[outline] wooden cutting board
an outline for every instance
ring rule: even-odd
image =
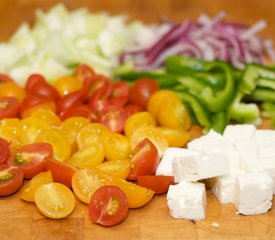
[[[189,239],[212,240],[235,239],[249,240],[264,239],[275,239],[275,204],[267,214],[251,216],[243,216],[236,214],[236,210],[233,204],[221,205],[209,190],[207,196],[207,211],[205,221],[176,220],[170,217],[166,202],[166,195],[155,196],[151,202],[143,208],[131,210],[126,220],[118,226],[107,228],[92,224],[89,219],[87,205],[77,201],[76,208],[70,216],[62,220],[50,220],[41,215],[33,204],[22,201],[17,194],[4,198],[0,198],[0,240],[40,240],[44,239],[51,240],[117,240],[164,240]],[[107,11],[113,14],[127,14],[133,19],[141,19],[147,22],[159,21],[160,16],[179,21],[188,18],[197,19],[198,15],[204,12],[212,16],[223,10],[227,12],[227,19],[252,24],[263,18],[267,21],[268,26],[261,35],[275,40],[275,0],[229,0],[225,1],[217,0],[206,1],[194,0],[115,0],[77,0],[65,0],[63,1],[70,10],[82,6],[86,6],[93,11]],[[59,1],[55,0],[0,0],[0,40],[7,40],[22,21],[34,22],[34,10],[40,8],[47,10]],[[198,128],[191,133],[193,137],[201,135]]]

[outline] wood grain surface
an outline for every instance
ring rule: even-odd
[[[39,240],[43,239],[52,240],[117,240],[160,240],[193,239],[207,240],[238,239],[245,240],[268,239],[275,239],[275,206],[266,214],[251,216],[239,216],[233,204],[221,205],[213,195],[208,190],[206,221],[175,220],[170,217],[166,203],[166,195],[155,196],[151,202],[143,208],[131,210],[126,220],[118,226],[107,228],[92,224],[89,219],[87,205],[77,202],[74,212],[64,220],[53,220],[47,219],[39,213],[34,204],[24,202],[20,200],[18,194],[4,198],[0,198],[0,240]],[[206,13],[212,16],[223,10],[227,13],[227,20],[251,24],[263,19],[267,21],[267,27],[260,35],[275,40],[275,0],[210,0],[206,1],[192,0],[85,0],[64,0],[63,2],[70,10],[83,6],[87,7],[93,12],[107,11],[113,14],[127,14],[132,19],[140,19],[146,22],[156,22],[165,17],[175,21],[180,21],[187,18],[196,19],[200,13]],[[35,18],[34,10],[40,8],[46,11],[60,1],[52,0],[0,0],[0,41],[8,39],[23,20],[32,24]],[[192,136],[196,136],[200,133],[195,130]]]

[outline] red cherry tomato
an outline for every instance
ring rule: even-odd
[[[80,64],[76,69],[75,73],[76,77],[77,77],[82,80],[84,88],[85,89],[87,89],[89,84],[92,81],[90,80],[95,74],[95,73],[93,69],[89,66],[86,64]]]
[[[10,155],[9,144],[7,140],[3,138],[0,138],[0,164],[2,163],[6,163],[6,162]]]
[[[115,132],[121,132],[123,131],[126,119],[126,113],[124,109],[118,106],[113,105],[109,105],[109,106],[104,107],[100,113],[98,118],[100,123],[104,124],[107,127],[112,131]]]
[[[88,106],[84,105],[80,105],[75,107],[74,107],[64,110],[63,112],[59,113],[60,118],[63,120],[64,120],[70,117],[77,117],[75,116],[83,117],[87,118],[89,121],[93,122],[97,120],[97,116]]]
[[[159,163],[160,159],[157,148],[155,146],[148,138],[144,138],[143,140],[138,143],[133,152],[133,156],[131,159],[131,165],[130,172],[127,178],[129,180],[136,180],[137,176],[146,175],[151,175],[155,174],[156,169]]]
[[[92,222],[98,224],[105,226],[113,226],[121,222],[127,217],[128,213],[128,202],[127,197],[123,191],[119,188],[115,186],[107,186],[109,185],[98,188],[93,194],[90,201],[89,208],[89,215]]]
[[[82,103],[86,100],[87,94],[87,92],[83,90],[79,90],[68,94],[60,98],[59,99],[57,102],[57,108],[59,113],[67,109],[78,106],[84,104]]]
[[[76,170],[75,168],[68,164],[67,163],[55,160],[52,158],[48,158],[45,163],[46,163],[46,169],[51,171],[53,178],[54,181],[57,182],[61,183],[65,185],[70,188],[72,187],[71,183],[72,177]]]
[[[157,81],[155,79],[147,78],[142,78],[137,80],[136,80],[130,89],[130,97],[129,97],[131,102],[136,104],[139,105],[145,109],[148,103],[149,99],[153,93],[159,89],[159,85]]]
[[[103,75],[99,74],[95,74],[95,75],[91,77],[87,83],[84,83],[84,87],[88,92],[88,96],[90,97],[95,96],[93,97],[97,99],[100,98],[107,98],[110,96],[112,89],[113,84],[111,79]]]
[[[19,107],[20,109],[19,101],[14,97],[10,97],[6,96],[8,97],[0,97],[0,119],[9,118],[17,117],[19,113]]]
[[[110,101],[107,99],[90,99],[88,103],[89,108],[97,115],[106,107],[110,105]]]
[[[135,113],[143,111],[143,108],[140,106],[136,104],[128,104],[124,106],[124,109],[126,113],[127,118],[128,117]]]
[[[33,144],[28,144],[21,147],[15,151],[15,152],[8,160],[11,165],[18,167],[23,170],[25,180],[26,179],[30,179],[33,177],[37,174],[45,170],[45,162],[47,158],[52,158],[53,150],[51,145],[47,143],[31,143]]]
[[[113,97],[109,99],[110,104],[115,105],[121,107],[122,107],[128,102],[129,98],[128,96],[122,96],[118,97]]]
[[[60,97],[58,91],[51,85],[46,81],[42,75],[38,74],[32,74],[28,79],[26,85],[26,91],[29,95],[34,94],[41,95],[49,98],[55,101]]]
[[[170,185],[174,184],[174,177],[172,176],[163,176],[149,175],[145,175],[143,176],[137,176],[137,179],[138,185],[148,188],[154,191],[156,195],[157,194],[160,194],[167,193],[168,189]]]
[[[10,195],[14,193],[20,188],[23,183],[23,173],[22,169],[12,166],[5,164],[0,164],[0,196],[6,196]]]
[[[0,84],[3,83],[10,82],[14,82],[14,80],[9,76],[5,74],[0,73]]]

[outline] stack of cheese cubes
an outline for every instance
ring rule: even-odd
[[[275,131],[271,130],[258,130],[254,125],[246,124],[241,125],[228,125],[222,135],[212,130],[208,134],[203,136],[188,143],[187,148],[168,148],[165,152],[156,172],[157,175],[163,175],[174,176],[176,185],[170,185],[167,195],[167,202],[170,213],[174,218],[179,218],[201,220],[205,218],[207,201],[206,196],[206,189],[204,183],[200,180],[210,179],[212,183],[211,189],[216,197],[222,204],[231,203],[235,204],[237,211],[242,214],[247,215],[266,213],[271,207],[273,195],[275,191]]]

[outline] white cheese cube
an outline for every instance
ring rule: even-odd
[[[237,124],[235,125],[227,125],[225,129],[224,128],[223,136],[224,138],[233,144],[237,140],[243,139],[247,139],[251,138],[255,135],[256,129],[255,125],[251,124]]]
[[[234,203],[235,196],[235,192],[236,176],[240,175],[245,173],[245,171],[238,169],[234,169],[236,170],[231,170],[229,175],[227,175],[216,177],[215,183],[213,187],[211,189],[213,193],[219,201],[219,202],[223,204],[230,203]]]
[[[257,143],[255,139],[253,138],[249,139],[236,140],[235,145],[237,151],[239,155],[239,159],[241,168],[242,169],[245,171],[250,172],[259,170],[260,166],[259,164],[259,160],[258,156],[259,156]]]
[[[253,173],[247,173],[237,176],[236,181],[235,204],[236,207],[241,214],[248,215],[259,214],[267,212],[271,207],[272,203],[273,191],[273,181],[269,175],[265,172],[257,172]]]
[[[233,144],[228,141],[221,135],[212,131],[206,135],[189,142],[187,145],[189,150],[190,149],[199,152],[202,154],[207,154],[211,155],[218,154],[225,154],[229,157],[228,158],[229,165],[231,169],[239,169],[240,167],[238,154]]]
[[[174,218],[181,218],[195,220],[201,220],[205,219],[206,207],[206,192],[205,187],[203,183],[190,183],[182,181],[176,185],[170,185],[167,195],[167,204],[169,209],[170,215]]]
[[[201,154],[197,152],[183,148],[171,147],[166,149],[158,166],[156,170],[156,175],[173,176],[172,161],[175,157],[188,156],[196,155],[200,155]]]
[[[255,139],[257,143],[259,150],[259,156],[262,157],[275,157],[275,131],[273,130],[257,130],[255,134]]]
[[[229,172],[229,166],[227,156],[223,154],[219,154],[215,155],[207,155],[193,156],[177,157],[172,161],[173,173],[174,178],[175,182],[179,182],[182,180],[189,181],[187,182],[195,181],[228,174]]]

